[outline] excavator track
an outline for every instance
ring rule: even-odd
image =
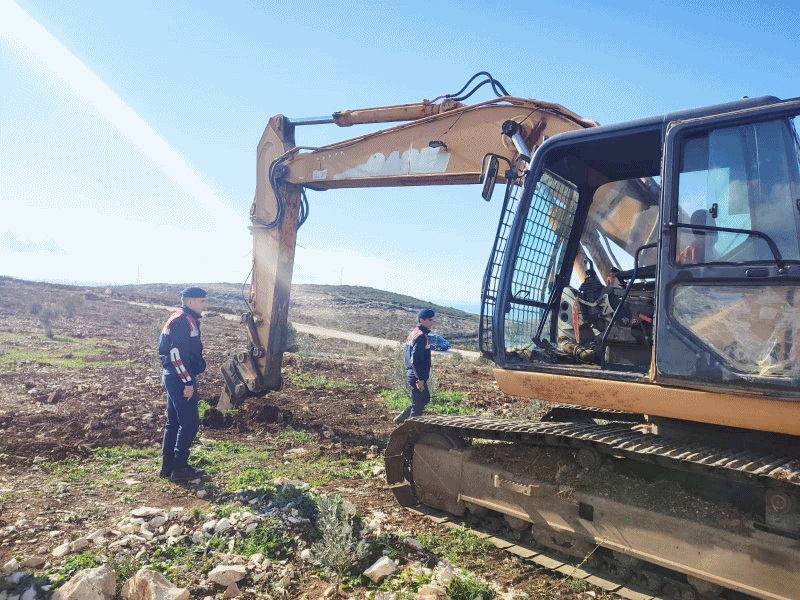
[[[437,416],[409,419],[392,434],[386,452],[386,478],[400,505],[411,507],[420,504],[473,520],[499,519],[513,536],[534,541],[536,545],[572,555],[576,559],[592,554],[591,565],[635,582],[652,594],[664,588],[670,598],[709,597],[795,600],[800,597],[800,547],[797,515],[764,520],[765,497],[785,498],[795,506],[800,489],[800,460],[758,452],[724,449],[684,440],[666,439],[636,428],[636,419],[626,414],[621,420],[599,425],[588,420],[578,423],[522,421],[458,416]],[[730,488],[738,496],[740,488],[756,499],[760,507],[751,512],[731,526],[723,510],[709,522],[696,522],[679,514],[661,514],[657,506],[644,508],[608,499],[612,495],[576,492],[552,479],[537,479],[533,469],[517,456],[515,470],[507,465],[515,461],[487,459],[487,448],[511,448],[534,465],[544,451],[574,458],[587,471],[627,467],[708,482]],[[785,510],[781,502],[772,501],[772,509]],[[591,418],[614,418],[611,412]]]

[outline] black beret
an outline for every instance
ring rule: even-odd
[[[207,296],[207,292],[201,288],[197,287],[188,287],[181,291],[180,295],[183,297],[194,298],[204,298]]]
[[[435,315],[435,311],[431,309],[427,308],[425,309],[421,309],[418,313],[418,318],[421,319],[429,319],[434,317]]]

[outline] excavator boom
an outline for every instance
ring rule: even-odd
[[[497,174],[497,180],[521,177],[532,152],[543,140],[558,134],[598,125],[556,104],[506,96],[468,106],[445,100],[442,104],[425,103],[337,112],[330,120],[344,126],[360,123],[414,119],[400,125],[319,148],[296,147],[294,136],[297,124],[281,114],[271,118],[258,145],[256,193],[250,212],[253,238],[253,270],[249,299],[250,311],[243,316],[250,338],[249,350],[233,353],[222,369],[226,385],[218,406],[222,410],[241,403],[246,397],[263,395],[281,387],[280,369],[286,337],[290,285],[293,267],[297,230],[302,218],[304,188],[315,190],[370,187],[477,184],[487,168],[487,157],[499,157],[509,168]]]

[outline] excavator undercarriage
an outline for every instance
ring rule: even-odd
[[[800,515],[797,510],[800,487],[800,460],[751,451],[724,450],[696,442],[666,438],[644,431],[633,414],[589,411],[579,420],[580,407],[569,407],[569,423],[435,416],[410,419],[393,433],[386,451],[387,481],[401,506],[421,504],[480,522],[500,522],[507,536],[567,554],[656,594],[679,598],[706,597],[725,597],[726,589],[762,599],[795,599],[800,589]]]

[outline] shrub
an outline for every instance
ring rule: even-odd
[[[59,315],[57,309],[50,304],[44,306],[38,314],[40,322],[47,338],[53,338],[53,332],[52,325]]]
[[[358,542],[354,529],[355,507],[348,502],[343,502],[341,498],[336,496],[321,495],[317,502],[319,513],[317,526],[322,539],[311,547],[314,563],[335,576],[337,594],[340,587],[344,573],[367,554],[369,548],[366,544]]]
[[[296,329],[290,321],[287,325],[287,338],[285,346],[285,351],[294,353],[299,351],[298,337],[298,333]]]

